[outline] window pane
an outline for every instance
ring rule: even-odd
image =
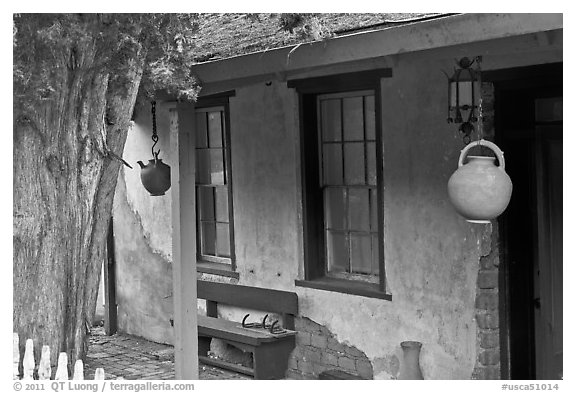
[[[220,222],[229,222],[228,203],[228,187],[215,187],[216,199],[216,220]]]
[[[356,231],[370,231],[369,206],[369,189],[349,189],[349,224],[350,222],[349,229]]]
[[[364,140],[363,108],[363,97],[351,97],[349,98],[344,98],[343,102],[344,122],[344,139],[348,141],[360,141]]]
[[[356,185],[365,184],[365,166],[364,147],[364,143],[344,143],[345,161],[345,184]]]
[[[326,225],[326,229],[333,229],[346,230],[346,211],[345,188],[327,188],[324,190],[325,196],[325,206],[324,206]]]
[[[201,248],[202,246],[201,253],[204,255],[210,255],[215,256],[215,248],[216,232],[215,223],[207,222],[201,222]]]
[[[204,221],[214,221],[214,203],[213,188],[209,187],[197,187],[199,203],[200,219]]]
[[[326,235],[328,268],[328,272],[349,272],[349,255],[348,242],[345,234],[334,233],[330,231],[326,231]]]
[[[196,112],[195,120],[196,128],[195,126],[196,143],[196,147],[203,148],[207,147],[207,132],[206,117],[206,113],[202,112]]]
[[[372,268],[375,275],[379,275],[379,249],[378,236],[373,234],[372,239]]]
[[[196,162],[197,166],[196,171],[196,183],[201,184],[210,184],[211,180],[210,171],[210,157],[209,150],[205,149],[196,149]]]
[[[209,112],[208,116],[208,120],[209,142],[211,148],[218,147],[222,147],[222,133],[221,112]]]
[[[229,228],[229,224],[216,223],[217,235],[217,250],[218,256],[225,257],[230,257],[230,241]]]
[[[323,153],[323,185],[339,185],[343,184],[342,165],[342,145],[338,143],[334,144],[324,144]]]
[[[378,209],[377,190],[375,189],[371,189],[370,192],[370,212],[371,210],[370,217],[370,223],[371,231],[376,232],[378,231]]]
[[[371,236],[359,236],[351,235],[351,269],[352,273],[368,274],[372,274],[372,263],[371,240]]]
[[[365,96],[364,101],[364,111],[365,121],[366,135],[366,139],[371,140],[376,140],[375,129],[375,111],[374,96]]]
[[[223,151],[220,149],[210,149],[210,164],[211,174],[210,178],[212,184],[224,184],[224,170]]]
[[[341,141],[341,114],[340,99],[321,100],[321,114],[322,136],[323,141]]]
[[[369,185],[376,185],[377,181],[376,164],[376,146],[375,142],[369,142],[366,144],[367,162],[367,180]]]

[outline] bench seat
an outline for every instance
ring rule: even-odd
[[[264,343],[273,342],[288,336],[294,336],[298,332],[290,330],[277,334],[273,334],[263,329],[259,329],[242,327],[241,323],[226,320],[219,318],[214,318],[201,315],[198,315],[198,335],[205,336],[228,340],[253,346],[258,346]]]

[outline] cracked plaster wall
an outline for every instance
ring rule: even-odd
[[[428,379],[471,379],[478,359],[478,328],[475,318],[479,263],[490,244],[482,240],[490,237],[490,227],[468,224],[454,212],[447,199],[446,182],[455,169],[462,142],[456,126],[446,124],[446,79],[442,71],[451,71],[456,57],[483,55],[483,69],[505,68],[562,60],[561,48],[543,48],[536,38],[529,36],[392,56],[386,59],[393,72],[393,77],[382,80],[384,160],[385,263],[388,288],[393,297],[392,301],[350,295],[294,286],[294,280],[302,278],[303,259],[297,100],[296,93],[280,81],[242,86],[231,86],[236,92],[230,103],[234,211],[237,263],[241,284],[295,291],[299,297],[300,317],[324,327],[338,343],[357,349],[371,362],[374,379],[397,379],[402,359],[400,341],[415,340],[423,342],[420,361],[424,377]],[[136,230],[136,237],[128,240],[148,247],[131,247],[134,259],[154,259],[153,265],[169,266],[170,236],[170,190],[166,197],[156,200],[145,195],[135,171],[126,170],[125,211],[135,225],[123,227],[125,231]],[[124,156],[129,162],[149,157],[149,130],[130,131]],[[243,313],[222,308],[223,315],[235,319]],[[172,287],[166,282],[158,293],[170,293]],[[172,299],[159,313],[170,314]],[[168,267],[161,275],[171,282]],[[148,302],[161,302],[157,294]],[[168,147],[168,135],[161,139]],[[145,328],[142,336],[151,337]],[[319,76],[321,72],[312,73],[307,76]]]
[[[172,290],[172,263],[171,190],[167,191],[165,196],[151,197],[141,184],[140,177],[140,167],[136,162],[140,160],[145,164],[152,158],[151,147],[151,118],[150,107],[139,107],[136,111],[136,118],[129,131],[123,157],[134,169],[123,167],[120,171],[113,207],[116,265],[116,287],[118,311],[118,327],[120,331],[150,339],[157,342],[166,343],[173,343],[173,331],[169,320],[173,317]],[[171,157],[168,113],[162,105],[157,105],[157,131],[160,138],[156,148],[161,150],[159,157],[169,165],[175,165]]]

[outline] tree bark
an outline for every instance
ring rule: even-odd
[[[56,366],[58,352],[66,351],[72,365],[76,359],[84,359],[87,349],[87,331],[91,325],[97,294],[101,266],[106,257],[106,236],[120,162],[114,159],[109,153],[122,154],[131,116],[142,74],[144,53],[139,53],[127,61],[126,76],[121,82],[105,68],[96,65],[99,53],[93,40],[76,45],[57,68],[57,84],[52,96],[32,111],[20,113],[15,105],[14,127],[13,234],[14,263],[13,276],[13,324],[23,346],[27,338],[34,338],[36,359],[39,359],[41,345],[49,345],[51,349],[51,363]]]

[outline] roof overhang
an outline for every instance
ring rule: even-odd
[[[337,38],[253,53],[195,65],[192,70],[203,84],[251,78],[256,76],[283,73],[343,63],[376,58],[386,56],[482,41],[563,29],[563,14],[515,14],[461,14],[433,19],[375,31],[357,33]]]

